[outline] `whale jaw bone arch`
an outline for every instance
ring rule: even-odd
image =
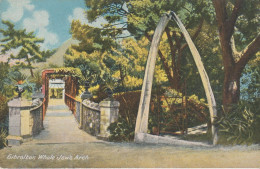
[[[187,31],[178,17],[173,11],[169,12],[169,13],[162,16],[156,28],[151,45],[146,66],[145,74],[142,89],[137,117],[135,131],[135,142],[144,142],[142,135],[147,133],[148,129],[148,124],[149,110],[151,95],[152,86],[155,67],[156,57],[158,53],[158,50],[161,38],[166,26],[171,19],[175,20],[184,35],[186,41],[189,47],[192,54],[200,75],[206,95],[209,108],[210,115],[212,127],[213,145],[216,145],[218,140],[217,129],[215,125],[215,118],[217,117],[217,113],[216,104],[213,92],[210,84],[209,79],[202,62],[199,54]]]

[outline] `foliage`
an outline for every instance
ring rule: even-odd
[[[79,45],[73,45],[73,48],[80,52],[92,53],[95,51],[105,52],[105,51],[109,49],[113,46],[115,45],[115,41],[109,37],[109,35],[101,31],[101,29],[93,27],[90,26],[85,24],[81,24],[81,22],[77,20],[78,21],[73,20],[71,24],[71,29],[72,37],[80,41]]]
[[[34,73],[34,77],[32,77],[29,79],[30,83],[36,84],[35,85],[35,89],[31,89],[34,91],[35,90],[39,90],[42,86],[42,78],[41,71],[37,71]]]
[[[259,130],[260,120],[259,101],[258,102],[256,107],[252,106],[252,103],[241,102],[236,106],[232,109],[232,113],[226,113],[223,117],[219,119],[218,123],[220,127],[220,132],[222,139],[222,144],[245,144],[260,143],[260,134]]]
[[[13,95],[12,89],[11,91],[10,89],[11,79],[9,78],[10,72],[10,67],[8,63],[0,62],[0,80],[1,78],[0,85],[0,92],[6,96],[9,97]]]
[[[138,109],[138,107],[140,99],[141,91],[127,91],[129,92],[124,92],[115,94],[114,99],[120,102],[119,112],[121,117],[125,118],[127,122],[131,123],[135,123]]]
[[[134,139],[134,135],[135,127],[134,123],[128,123],[126,120],[126,119],[119,117],[118,121],[111,124],[110,125],[108,128],[108,129],[110,132],[109,140],[118,142],[127,141],[132,141]]]
[[[27,77],[19,71],[19,69],[15,67],[10,67],[8,63],[6,63],[0,62],[0,69],[2,73],[1,72],[0,79],[1,79],[0,84],[0,91],[4,96],[8,98],[12,98],[15,94],[14,88],[15,90],[15,85],[23,84],[26,81]]]
[[[32,93],[35,89],[38,90],[39,90],[42,85],[41,71],[36,71],[34,77],[28,77],[20,72],[18,68],[16,67],[10,67],[8,63],[6,63],[0,62],[0,71],[3,72],[0,76],[1,81],[0,82],[0,93],[2,93],[5,97],[10,98],[11,98],[18,94],[15,92],[15,88],[18,84],[19,85],[25,89],[25,91],[22,95],[24,96],[22,97],[30,98]]]
[[[1,127],[0,136],[0,149],[4,147],[7,147],[7,138],[6,140],[7,135],[7,131],[2,128]]]
[[[8,111],[7,100],[8,102],[7,98],[0,93],[0,122],[2,122],[8,114]]]
[[[54,73],[58,74],[62,74],[69,75],[74,77],[83,78],[83,77],[80,70],[76,68],[70,67],[67,67],[63,68],[56,68],[52,69],[54,70]]]
[[[260,97],[260,52],[258,52],[255,58],[251,60],[244,70],[243,75],[241,79],[241,88],[242,88],[241,92],[241,96],[242,100],[247,100],[251,101],[251,102]]]
[[[97,64],[104,66],[97,70],[102,73],[97,76],[105,82],[107,77],[114,80],[114,87],[120,91],[125,91],[139,89],[144,75],[144,71],[150,43],[157,24],[161,16],[165,13],[172,10],[180,17],[192,38],[200,53],[211,83],[218,106],[221,107],[221,103],[232,101],[233,96],[230,87],[229,81],[238,82],[234,89],[233,93],[239,96],[239,91],[240,87],[239,80],[244,65],[237,62],[238,56],[242,56],[243,52],[239,52],[233,49],[243,50],[256,37],[257,41],[253,43],[254,49],[245,54],[251,57],[240,59],[246,61],[250,59],[258,48],[255,44],[259,41],[258,31],[259,27],[257,23],[259,19],[257,10],[259,6],[258,0],[254,0],[249,2],[237,0],[233,0],[221,1],[217,0],[209,1],[202,0],[196,1],[190,1],[186,0],[180,1],[175,0],[171,1],[147,0],[142,1],[136,0],[127,1],[125,0],[109,0],[105,1],[85,0],[87,17],[89,21],[95,21],[98,17],[103,17],[109,22],[100,28],[94,28],[74,22],[72,25],[72,32],[82,43],[75,49],[81,57],[79,61],[83,61],[91,56],[94,52],[99,59]],[[169,22],[162,37],[160,44],[156,66],[155,75],[155,81],[154,85],[161,85],[167,90],[175,89],[175,95],[183,98],[181,99],[175,99],[164,97],[162,90],[152,98],[151,105],[151,112],[149,122],[149,129],[163,122],[175,124],[167,129],[176,131],[181,128],[175,126],[185,118],[191,126],[207,121],[209,117],[206,102],[197,98],[205,98],[205,93],[195,64],[182,34],[179,30],[174,22]],[[248,65],[249,78],[252,83],[245,85],[249,87],[245,91],[251,96],[247,98],[255,104],[255,99],[259,98],[258,91],[258,66],[254,67]],[[103,42],[101,36],[112,42],[110,46]],[[184,107],[188,117],[183,113],[184,112],[176,109],[179,107]],[[128,34],[136,38],[120,39]],[[234,56],[224,56],[225,51],[230,54],[234,54]],[[88,71],[90,66],[84,67]],[[182,89],[186,85],[185,93]],[[218,35],[217,27],[221,33]],[[228,46],[233,48],[225,50]],[[227,57],[231,62],[226,62]],[[219,40],[221,40],[221,46],[219,46]],[[224,23],[220,24],[222,18]],[[228,35],[224,37],[225,31]],[[77,58],[74,54],[70,56]],[[249,98],[254,95],[254,99]],[[218,14],[222,12],[223,16]],[[91,64],[88,61],[86,65]],[[80,37],[83,33],[84,37]],[[99,76],[106,74],[107,76]],[[157,116],[161,113],[161,117]]]
[[[34,32],[31,32],[27,33],[25,29],[21,30],[16,30],[14,27],[15,25],[9,21],[6,21],[2,20],[2,23],[7,26],[7,29],[0,29],[0,34],[1,32],[4,38],[0,41],[2,42],[1,47],[2,47],[1,52],[2,54],[6,54],[6,52],[10,52],[11,49],[18,49],[19,51],[17,55],[12,54],[11,52],[10,57],[8,60],[18,60],[15,65],[21,68],[30,69],[32,78],[33,76],[33,63],[45,61],[45,59],[53,54],[53,52],[51,51],[41,51],[40,48],[39,43],[41,43],[45,40],[35,37]]]
[[[119,113],[119,117],[118,122],[112,123],[109,127],[109,128],[111,135],[109,139],[112,141],[133,141],[134,137],[135,126],[138,108],[140,97],[140,91],[131,91],[127,92],[119,93],[115,94],[115,100],[119,101],[120,102]]]
[[[79,52],[76,50],[72,48],[71,48],[67,50],[65,57],[65,65],[66,67],[71,66],[69,67],[79,68],[82,74],[87,81],[91,82],[93,80],[91,79],[96,79],[99,74],[101,74],[100,70],[100,66],[98,57],[94,57],[98,55],[94,55],[97,53],[93,53],[92,55],[89,55],[85,52]]]
[[[140,89],[142,84],[142,80],[144,75],[144,71],[146,62],[146,58],[148,54],[147,45],[148,47],[149,42],[146,38],[142,38],[142,39],[138,41],[132,38],[126,38],[121,41],[116,48],[112,47],[108,50],[104,52],[100,50],[90,53],[85,52],[87,51],[80,51],[75,49],[75,46],[71,48],[66,52],[65,59],[65,66],[76,67],[80,69],[86,80],[90,82],[92,86],[99,85],[111,88],[115,92],[119,92],[131,90]],[[158,62],[157,66],[155,71],[156,83],[163,83],[167,81],[167,77]],[[73,31],[72,31],[72,33],[78,33]],[[95,94],[98,91],[94,91]],[[84,25],[81,26],[84,27]]]
[[[163,112],[161,115],[163,120],[161,122],[161,126],[162,130],[167,131],[173,132],[174,131],[183,131],[183,132],[189,127],[193,127],[200,124],[205,123],[209,120],[209,115],[207,111],[207,107],[204,99],[198,99],[198,97],[194,95],[190,96],[185,96],[184,93],[177,92],[176,90],[171,89],[167,89],[167,91],[165,95],[161,98],[162,102],[162,108]]]
[[[108,24],[104,25],[102,30],[105,32],[108,30],[117,33],[116,37],[121,36],[125,36],[123,31],[121,35],[120,32],[116,32],[116,30],[127,29],[129,33],[135,37],[135,38],[144,42],[144,37],[149,43],[152,39],[152,35],[161,16],[168,11],[174,10],[181,18],[187,26],[188,31],[192,33],[192,39],[195,40],[201,32],[205,31],[204,35],[211,39],[213,34],[208,32],[208,30],[213,30],[212,32],[216,32],[212,29],[217,28],[210,25],[211,29],[208,29],[209,26],[204,28],[204,20],[206,20],[208,26],[214,19],[212,14],[213,8],[210,1],[202,1],[204,0],[196,1],[162,1],[154,0],[156,1],[146,0],[141,2],[137,0],[129,1],[122,0],[116,1],[111,0],[104,2],[97,2],[93,0],[85,0],[87,8],[88,6],[87,16],[90,21],[94,21],[98,17],[103,16],[108,22]],[[184,72],[188,68],[190,73],[196,71],[196,67],[194,67],[193,61],[189,51],[187,50],[187,46],[181,33],[174,22],[169,22],[166,28],[166,33],[164,33],[159,50],[160,67],[165,75],[164,77],[168,80],[168,84],[174,89],[179,90],[185,78],[183,77],[193,78],[194,76]],[[202,43],[206,49],[213,49],[209,47]],[[192,79],[195,81],[200,83],[197,85],[201,85],[201,81]],[[205,97],[203,91],[198,94],[202,93],[201,97]],[[211,43],[217,46],[217,43]],[[196,42],[200,44],[200,40]],[[195,77],[198,79],[199,75]]]

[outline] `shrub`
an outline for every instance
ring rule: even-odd
[[[115,100],[119,101],[120,102],[119,113],[119,117],[117,122],[110,124],[108,130],[110,130],[110,136],[109,140],[114,141],[120,142],[121,141],[131,141],[134,139],[134,135],[136,119],[137,115],[140,98],[140,91],[130,91],[132,92],[119,93],[115,96]]]
[[[198,96],[194,95],[188,96],[182,95],[184,94],[173,89],[167,89],[165,93],[161,98],[162,103],[161,105],[162,109],[161,114],[161,123],[160,127],[161,129],[160,133],[167,132],[172,132],[181,131],[183,134],[187,129],[187,128],[196,126],[202,124],[207,123],[209,120],[209,115],[207,111],[207,107],[204,99],[199,99]]]
[[[2,122],[8,114],[8,113],[7,98],[0,93],[0,122]]]
[[[110,124],[110,126],[108,128],[109,132],[110,130],[110,135],[109,140],[118,142],[127,141],[132,141],[134,138],[135,129],[135,125],[136,124],[127,122],[125,118],[120,117],[117,122]]]
[[[231,112],[227,113],[225,113],[223,117],[218,121],[221,140],[220,139],[220,144],[245,144],[260,143],[260,133],[259,129],[260,123],[260,115],[258,111],[247,103],[243,103],[241,102]]]
[[[7,135],[7,131],[6,130],[2,128],[0,132],[0,148],[6,147],[7,146],[6,142],[7,144],[7,138],[6,140]]]
[[[130,121],[130,123],[135,123],[137,115],[140,99],[141,91],[128,91],[130,92],[119,93],[115,95],[115,100],[119,101],[120,102],[119,113],[121,117],[127,119],[127,121]]]

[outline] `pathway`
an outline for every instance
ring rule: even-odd
[[[23,144],[31,144],[38,143],[36,144],[53,143],[72,143],[97,142],[101,142],[101,140],[97,140],[96,137],[90,135],[84,131],[83,131],[78,128],[78,124],[75,119],[72,113],[66,105],[65,106],[64,100],[60,99],[50,99],[48,107],[44,121],[44,130],[41,131],[40,134],[34,137],[33,140],[25,143]]]

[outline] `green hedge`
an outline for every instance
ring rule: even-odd
[[[0,93],[0,122],[2,122],[8,114],[8,113],[7,98]]]

